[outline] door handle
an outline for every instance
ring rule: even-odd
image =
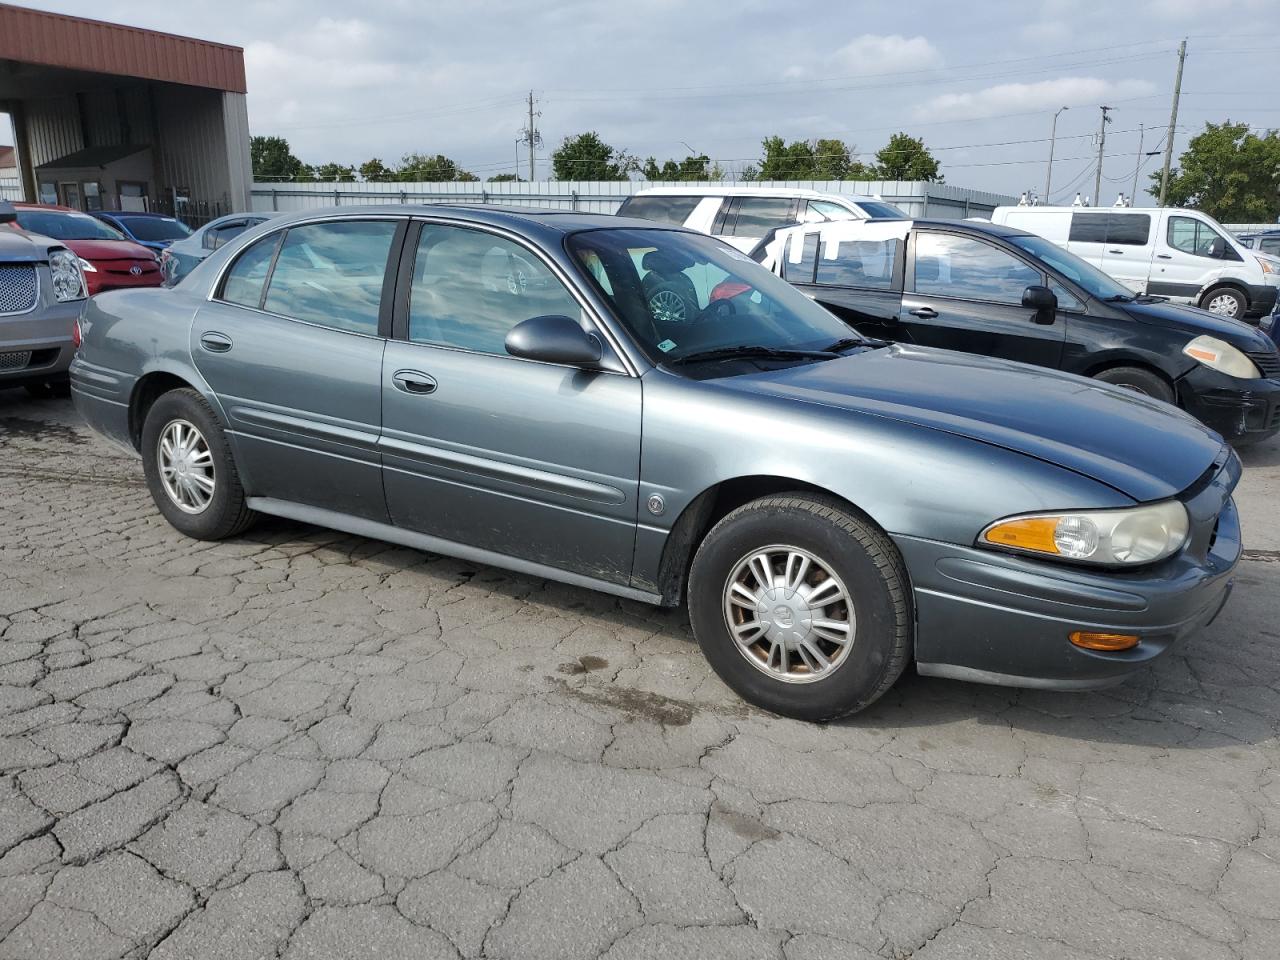
[[[215,353],[223,353],[227,352],[232,348],[233,344],[232,340],[225,335],[214,331],[210,331],[203,334],[200,339],[200,343],[205,350]]]
[[[1123,255],[1125,251],[1118,249],[1109,249],[1107,252],[1110,254]]]
[[[1173,259],[1172,255],[1164,254],[1157,254],[1157,258],[1167,260]]]
[[[908,311],[910,314],[921,319],[930,319],[938,317],[937,311],[928,307],[921,307]]]
[[[435,392],[437,385],[436,380],[427,374],[412,370],[401,370],[392,375],[392,380],[394,385],[403,392],[416,395],[427,395]]]

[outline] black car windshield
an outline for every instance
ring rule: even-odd
[[[17,223],[25,231],[61,240],[125,240],[125,236],[114,228],[91,216],[76,212],[26,209],[18,208],[17,213]]]
[[[169,217],[122,217],[117,218],[138,241],[153,242],[181,239],[190,235],[192,231],[180,221]]]
[[[1014,235],[1006,238],[1012,243],[1062,274],[1099,300],[1132,299],[1136,295],[1132,290],[1091,264],[1054,243],[1039,236],[1027,235]]]
[[[614,312],[649,358],[657,363],[694,362],[704,354],[710,363],[724,358],[724,351],[749,347],[759,356],[771,351],[800,351],[792,355],[779,354],[778,360],[799,362],[823,359],[823,351],[847,349],[851,329],[817,304],[737,250],[713,238],[687,232],[655,229],[604,229],[573,234],[568,241],[570,253],[614,308]]]

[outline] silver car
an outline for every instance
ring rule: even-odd
[[[828,312],[731,247],[705,235],[626,218],[483,207],[399,206],[311,211],[267,222],[216,251],[177,288],[104,293],[90,304],[72,376],[75,404],[93,428],[141,455],[154,502],[173,526],[194,538],[237,537],[262,513],[289,518],[670,607],[686,601],[694,632],[713,668],[746,699],[778,713],[819,721],[862,709],[884,693],[911,662],[925,674],[1070,690],[1110,684],[1141,668],[1214,617],[1225,601],[1242,545],[1232,494],[1242,465],[1223,439],[1172,406],[1073,375],[980,357],[861,339]],[[663,306],[674,295],[695,308],[675,314]]]
[[[66,395],[69,369],[75,345],[76,323],[86,300],[86,287],[77,256],[56,240],[12,229],[17,216],[12,205],[0,200],[0,388],[24,386],[34,396]]]

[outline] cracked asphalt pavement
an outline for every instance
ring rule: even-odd
[[[184,539],[152,507],[137,461],[89,434],[66,401],[37,402],[0,392],[0,958],[222,959],[642,958],[1012,960],[1273,960],[1280,955],[1280,589],[1280,442],[1249,451],[1240,500],[1249,552],[1228,609],[1204,634],[1124,686],[1088,695],[1017,691],[909,676],[863,715],[825,727],[778,719],[742,705],[704,665],[682,614],[288,522],[265,521],[240,539],[212,545]]]

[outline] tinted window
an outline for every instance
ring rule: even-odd
[[[81,213],[65,211],[47,211],[17,208],[17,224],[24,230],[60,240],[96,239],[105,240],[121,240],[126,239],[123,233],[94,217]]]
[[[813,283],[819,245],[819,234],[809,233],[801,236],[793,236],[783,260],[783,276],[789,283]],[[795,263],[792,258],[798,249],[800,253],[800,261]]]
[[[968,237],[922,232],[916,235],[915,260],[915,291],[922,294],[1016,304],[1020,304],[1025,287],[1043,282],[1041,274],[1010,254],[991,245]]]
[[[631,197],[624,201],[618,212],[620,216],[636,217],[676,226],[682,226],[701,200],[702,196],[642,196]]]
[[[224,279],[221,299],[231,303],[257,308],[261,303],[263,289],[274,253],[279,243],[280,235],[276,234],[252,243],[237,259]]]
[[[906,213],[899,208],[891,204],[879,201],[870,201],[858,200],[856,202],[859,208],[870,217],[876,218],[902,219],[907,217]]]
[[[141,241],[152,241],[177,240],[190,235],[192,231],[180,221],[167,217],[131,217],[122,219],[123,224],[135,238]]]
[[[576,300],[536,255],[518,244],[488,233],[457,227],[428,225],[423,229],[418,246],[410,297],[409,340],[505,356],[505,336],[515,325],[540,315],[561,315],[579,319],[581,310]]]
[[[1144,246],[1150,241],[1151,217],[1145,214],[1134,214],[1099,212],[1095,213],[1073,213],[1069,237],[1069,241],[1107,243],[1121,245]]]
[[[265,308],[271,312],[335,329],[372,335],[377,333],[381,294],[391,243],[397,227],[396,221],[344,221],[306,225],[290,228],[287,232],[269,282]]]
[[[816,282],[820,284],[848,286],[865,288],[888,289],[892,287],[894,270],[900,242],[897,238],[878,240],[828,242],[817,262]]]
[[[772,229],[795,222],[793,214],[795,202],[789,198],[757,197],[743,197],[737,199],[736,218],[731,217],[727,235],[755,237],[762,237]]]
[[[203,246],[211,250],[216,249],[246,230],[251,225],[244,221],[237,221],[218,227],[208,229],[204,235]]]
[[[1170,247],[1189,254],[1207,257],[1211,255],[1210,248],[1215,240],[1220,240],[1224,251],[1230,250],[1221,234],[1205,223],[1189,217],[1171,216],[1168,223],[1167,234],[1167,242]]]

